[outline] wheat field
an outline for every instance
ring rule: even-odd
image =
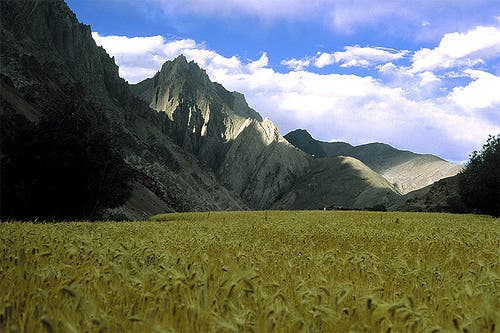
[[[500,332],[500,223],[498,219],[482,216],[420,213],[350,212],[268,212],[185,213],[160,215],[144,222],[76,222],[52,224],[0,223],[0,332],[457,332]]]

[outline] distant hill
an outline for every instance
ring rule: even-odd
[[[462,169],[462,166],[448,162],[436,156],[428,154],[417,154],[409,151],[399,150],[389,145],[381,143],[371,143],[357,146],[353,146],[344,142],[325,142],[314,139],[306,130],[298,129],[285,135],[285,138],[292,144],[310,155],[314,155],[319,157],[350,156],[360,160],[373,170],[381,175],[398,190],[402,195],[427,186],[441,179],[455,175]]]
[[[293,145],[301,150],[314,157],[324,157],[328,156],[321,142],[315,139],[305,130],[301,129],[297,129],[285,135],[284,138]],[[331,156],[349,155],[347,154],[332,154]],[[349,147],[353,147],[347,144]]]
[[[313,160],[308,171],[297,180],[290,191],[283,196],[272,206],[276,209],[348,209],[360,209],[369,208],[379,205],[387,206],[399,199],[400,195],[387,180],[372,170],[359,160],[351,157],[340,156],[320,158]]]

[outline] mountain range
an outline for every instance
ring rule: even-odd
[[[377,143],[355,146],[341,142],[322,142],[314,139],[304,130],[297,130],[283,136],[270,119],[264,119],[248,105],[242,93],[228,91],[221,85],[211,81],[206,72],[195,63],[182,56],[165,63],[155,76],[132,86],[118,76],[118,66],[102,47],[97,46],[92,38],[90,27],[78,22],[75,15],[62,0],[30,1],[13,0],[0,2],[0,51],[0,101],[2,121],[12,125],[12,130],[16,131],[14,119],[20,116],[27,124],[35,124],[42,118],[69,101],[72,114],[86,115],[95,129],[106,128],[116,141],[116,151],[135,173],[131,183],[131,196],[122,207],[107,210],[108,217],[119,215],[131,219],[140,219],[158,213],[172,211],[351,208],[360,209],[380,206],[391,209],[401,209],[408,200],[428,194],[421,191],[441,179],[455,175],[462,167],[432,155],[423,155],[397,149],[385,144]]]
[[[298,129],[289,133],[284,136],[288,141],[300,149],[314,156],[318,157],[351,156],[361,161],[374,171],[378,173],[386,179],[396,188],[399,193],[404,194],[414,191],[432,184],[440,179],[455,175],[461,170],[461,166],[446,161],[434,155],[428,154],[417,154],[409,151],[399,150],[383,143],[370,143],[357,146],[353,146],[348,143],[342,142],[324,142],[313,139],[311,135],[305,130]]]

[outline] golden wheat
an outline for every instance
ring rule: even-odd
[[[441,331],[498,332],[500,323],[500,220],[482,216],[438,214],[347,212],[322,212],[246,212],[171,214],[158,216],[144,222],[116,223],[105,222],[93,223],[79,222],[52,224],[0,223],[0,331],[5,332],[262,332],[437,332]]]

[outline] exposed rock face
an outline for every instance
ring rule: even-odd
[[[144,80],[133,87],[134,92],[160,113],[165,113],[168,118],[167,125],[169,133],[180,146],[192,153],[217,172],[221,183],[241,196],[250,207],[257,209],[267,208],[284,192],[289,189],[295,179],[300,175],[309,163],[307,155],[292,146],[280,135],[278,130],[269,119],[263,121],[260,115],[248,106],[242,94],[228,91],[219,84],[211,82],[206,73],[193,62],[187,62],[184,56],[180,56],[174,60],[166,62],[153,78]]]
[[[297,177],[303,173],[310,163],[310,158],[305,154],[291,145],[280,135],[278,130],[272,122],[267,118],[262,122],[249,118],[232,144],[225,158],[224,163],[220,171],[220,177],[225,185],[240,194],[251,206],[260,209],[269,207],[280,196],[291,187]]]
[[[218,169],[223,160],[230,141],[235,139],[243,123],[248,119],[262,120],[261,116],[248,106],[243,96],[236,92],[230,92],[217,83],[212,83],[205,71],[193,62],[188,62],[184,56],[180,56],[174,60],[166,62],[155,76],[132,86],[134,92],[154,109],[167,115],[168,119],[166,123],[168,132],[175,142],[188,151],[196,155],[214,170]]]
[[[313,139],[307,131],[303,130],[296,130],[285,135],[285,138],[294,145],[306,152],[318,156],[350,156],[360,160],[373,170],[381,175],[397,189],[402,195],[427,186],[441,179],[455,175],[462,169],[462,166],[448,162],[436,156],[427,154],[423,155],[407,151],[398,150],[386,144],[380,143],[371,143],[357,146],[353,146],[347,143],[341,142],[324,142]]]
[[[430,185],[444,178],[450,177],[455,175],[461,171],[463,167],[446,161],[433,155],[418,155],[402,163],[396,163],[392,166],[380,171],[380,174],[397,187],[401,194],[405,194]]]
[[[22,114],[30,121],[35,121],[55,108],[70,101],[74,110],[92,114],[94,126],[99,127],[106,122],[119,144],[117,148],[122,156],[136,171],[137,180],[134,184],[133,202],[126,203],[122,212],[130,218],[143,218],[160,210],[208,210],[243,209],[248,208],[237,194],[230,192],[219,183],[214,173],[201,165],[197,159],[184,151],[171,140],[166,129],[167,116],[151,109],[142,101],[133,95],[127,83],[118,76],[118,68],[102,47],[97,47],[91,36],[90,27],[78,23],[75,16],[62,0],[34,1],[11,0],[0,2],[0,62],[0,73],[9,88],[0,90],[2,115],[7,118],[15,114]],[[147,205],[138,205],[141,199],[150,201]]]

